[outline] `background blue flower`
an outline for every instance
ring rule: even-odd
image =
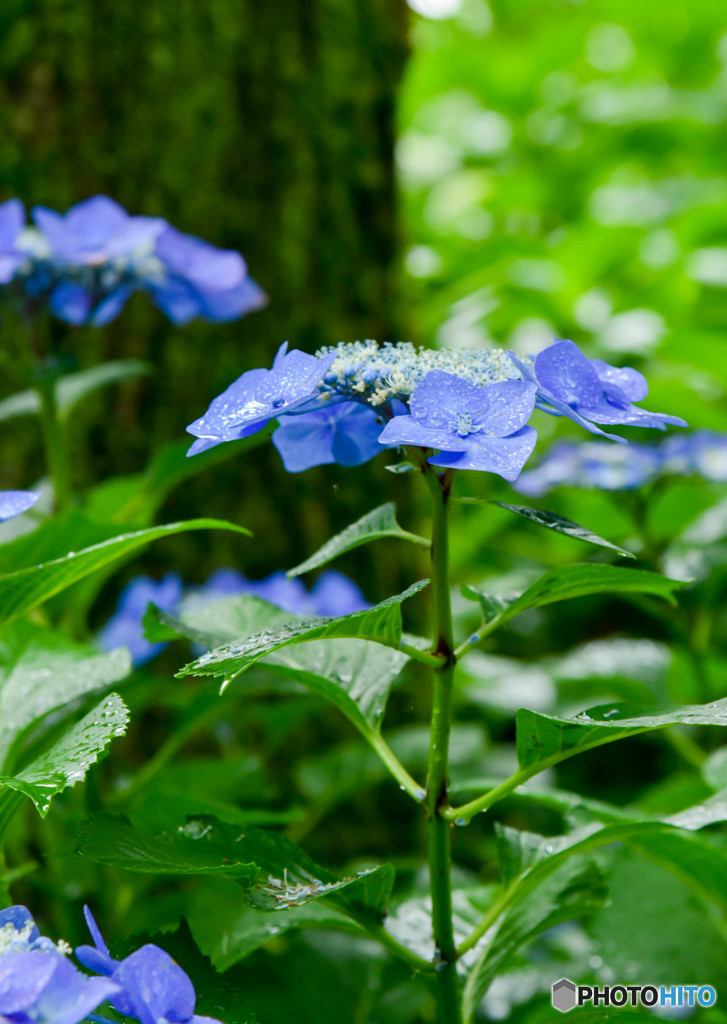
[[[184,234],[167,225],[156,240],[154,255],[161,263],[165,272],[161,281],[149,280],[147,287],[156,305],[176,324],[185,324],[195,317],[221,322],[234,320],[248,312],[264,307],[268,301],[265,293],[248,275],[245,261],[238,252],[218,249],[209,243],[193,236]]]
[[[632,443],[627,446],[615,445],[605,442],[592,441],[583,443],[560,442],[552,446],[537,467],[522,474],[514,485],[516,490],[530,497],[540,497],[559,486],[612,490],[635,489],[655,479],[662,470],[662,454],[659,447]]]
[[[121,593],[116,611],[101,631],[98,638],[100,646],[106,651],[123,646],[130,651],[134,665],[141,666],[157,655],[167,645],[163,643],[152,643],[144,637],[142,622],[145,611],[151,602],[168,613],[175,610],[182,596],[182,582],[177,573],[168,573],[158,582],[146,576],[140,576],[131,581]]]
[[[22,203],[17,199],[10,199],[0,205],[0,284],[5,284],[11,280],[18,268],[26,258],[25,254],[17,247],[20,235],[25,225],[25,217]]]

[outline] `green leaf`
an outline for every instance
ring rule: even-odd
[[[125,818],[106,815],[90,819],[81,826],[76,838],[76,852],[98,863],[107,864],[142,873],[158,874],[219,876],[232,879],[246,887],[256,883],[260,869],[248,856],[248,843],[243,843],[233,849],[226,837],[218,838],[211,827],[197,821],[173,832],[157,835],[134,828]]]
[[[128,650],[121,648],[108,653],[101,653],[93,647],[76,643],[63,634],[20,621],[4,629],[0,638],[0,770],[7,771],[15,756],[7,757],[27,730],[53,711],[54,722],[74,710],[74,702],[102,691],[126,677],[131,672],[131,661]]]
[[[575,539],[614,550],[624,557],[635,558],[633,553],[600,537],[586,528],[564,517],[546,510],[523,506],[513,505],[501,502],[493,502],[498,506],[525,518],[532,522]]]
[[[285,649],[269,655],[264,662],[265,667],[274,674],[301,684],[333,703],[368,739],[378,730],[391,686],[409,659],[407,654],[357,639],[331,639],[298,646],[295,650]],[[207,647],[213,647],[235,638],[277,629],[290,623],[290,615],[273,605],[249,595],[239,595],[214,602],[201,608],[184,610],[177,619],[151,605],[144,618],[145,636],[153,643],[183,636]]]
[[[394,870],[388,865],[370,869],[342,879],[319,865],[283,836],[270,831],[232,826],[210,817],[195,819],[176,832],[153,835],[137,830],[124,819],[106,816],[85,822],[78,835],[77,851],[96,862],[141,872],[182,875],[197,874],[235,878],[246,890],[245,897],[250,906],[266,910],[289,909],[323,898],[354,917],[363,914],[378,921],[383,919],[393,886]]]
[[[243,637],[253,635],[265,629],[273,629],[291,622],[292,614],[266,601],[248,594],[242,594],[220,599],[195,608],[193,601],[184,603],[178,615],[171,615],[150,604],[143,619],[146,638],[153,642],[161,642],[185,637],[210,649]]]
[[[394,503],[387,503],[373,510],[332,538],[310,557],[286,573],[290,579],[326,564],[346,552],[374,540],[389,537],[407,540],[425,547],[430,547],[430,541],[424,538],[401,529],[396,520],[396,511]]]
[[[604,705],[582,712],[573,719],[539,713],[521,708],[516,715],[517,736],[516,741],[518,761],[521,769],[532,775],[577,753],[642,732],[678,724],[727,726],[727,697],[709,704],[666,709],[642,708],[629,705]]]
[[[225,529],[249,535],[249,531],[229,523],[212,519],[199,519],[169,524],[122,535],[77,552],[73,551],[62,557],[46,563],[30,567],[0,578],[0,625],[30,610],[89,574],[131,553],[157,539],[192,530],[211,529]]]
[[[337,911],[318,901],[284,910],[262,911],[240,904],[239,893],[230,882],[213,879],[194,892],[188,916],[189,925],[197,943],[219,971],[224,971],[270,941],[290,931],[305,928],[329,928],[362,936],[366,935],[364,929]]]
[[[613,851],[609,867],[609,899],[605,907],[594,916],[588,927],[599,947],[608,950],[608,966],[617,979],[649,979],[649,984],[670,985],[678,977],[681,984],[714,984],[721,998],[725,988],[724,964],[727,960],[727,941],[720,921],[711,919],[694,899],[689,887],[672,873],[637,855],[634,850],[623,848]]]
[[[136,377],[148,374],[152,368],[149,363],[134,358],[103,363],[86,370],[75,372],[59,378],[56,384],[56,401],[59,413],[62,418],[67,418],[72,409],[87,395],[102,387]],[[30,389],[13,395],[0,403],[0,422],[25,415],[37,415],[40,411],[40,398],[35,390]]]
[[[369,609],[336,618],[321,618],[294,622],[274,630],[265,630],[211,651],[184,668],[176,675],[223,676],[231,680],[246,670],[257,661],[284,647],[322,639],[346,638],[368,640],[396,649],[401,641],[402,629],[401,603],[425,587],[429,580],[423,580],[414,584],[401,594],[393,596]]]
[[[525,611],[568,599],[603,593],[640,593],[651,594],[665,598],[672,605],[676,603],[673,595],[675,591],[685,586],[684,582],[665,577],[657,573],[598,564],[582,563],[551,569],[497,614],[493,604],[493,597],[472,586],[462,587],[463,596],[480,603],[486,616],[491,616],[479,634],[480,639],[488,635],[496,628]]]
[[[0,785],[29,797],[35,804],[42,817],[46,815],[54,796],[83,779],[90,766],[94,764],[113,737],[124,735],[128,722],[128,711],[118,694],[110,694],[96,707],[68,730],[59,741],[13,776],[0,776]],[[0,800],[6,795],[1,793]]]
[[[378,731],[391,687],[408,660],[407,655],[362,640],[348,639],[333,639],[277,652],[265,660],[264,665],[269,671],[302,684],[334,704],[366,736]]]
[[[479,957],[468,976],[463,995],[463,1012],[465,1021],[472,1021],[480,1003],[491,983],[514,952],[525,943],[545,931],[559,924],[591,914],[603,906],[608,894],[605,874],[595,863],[576,862],[564,865],[538,887],[528,900],[521,900],[510,906],[501,919],[495,934],[482,950]]]

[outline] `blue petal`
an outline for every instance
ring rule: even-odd
[[[91,294],[79,284],[72,282],[63,282],[55,286],[51,293],[49,301],[50,311],[58,318],[72,325],[83,325],[88,319],[91,309]]]
[[[99,634],[98,641],[102,649],[108,651],[124,646],[129,650],[135,667],[145,664],[166,647],[165,643],[152,643],[145,638],[142,620],[149,604],[153,604],[165,611],[173,612],[181,599],[182,585],[180,577],[174,573],[168,573],[159,583],[145,576],[137,577],[127,585],[120,596],[116,611]]]
[[[56,968],[60,953],[20,952],[8,952],[0,956],[0,1014],[4,1015],[18,1013],[32,1007],[47,986]]]
[[[622,390],[630,402],[642,401],[648,395],[648,384],[645,377],[638,371],[629,367],[614,367],[604,361],[591,358],[590,363],[595,369],[602,383],[615,385]]]
[[[468,446],[469,438],[460,436],[450,427],[443,425],[429,426],[424,422],[411,415],[402,415],[394,418],[387,423],[379,438],[379,444],[384,445],[395,446],[411,445],[427,448],[441,449],[451,451],[464,451]]]
[[[572,341],[566,340],[556,342],[538,354],[535,359],[535,373],[539,384],[546,396],[551,395],[565,404],[576,406],[597,404],[603,394],[603,386],[596,371],[591,362]]]
[[[5,491],[0,493],[0,522],[7,520],[23,513],[29,509],[39,500],[40,496],[39,492],[23,491]]]
[[[334,570],[328,570],[320,575],[312,588],[311,595],[314,605],[314,614],[321,616],[341,616],[370,608],[372,604],[368,603],[358,585],[343,574]]]
[[[14,198],[0,204],[0,250],[7,252],[13,249],[17,240],[25,225],[25,216],[23,204],[19,199]]]
[[[122,961],[111,978],[122,990],[121,994],[112,997],[112,1004],[120,1012],[154,1024],[162,1020],[182,1022],[188,1021],[194,1013],[196,999],[193,985],[184,971],[165,951],[152,944],[147,944]]]
[[[118,987],[112,980],[105,978],[89,978],[77,971],[72,963],[59,954],[55,954],[56,966],[51,979],[33,1008],[31,1019],[41,1021],[45,1024],[78,1024],[110,997],[118,991]]]
[[[289,415],[281,418],[280,426],[273,436],[273,442],[282,457],[287,472],[299,472],[315,466],[333,463],[349,467],[361,465],[380,453],[379,436],[382,430],[382,421],[374,410],[355,402],[342,402],[307,413]]]
[[[132,287],[123,285],[116,288],[98,303],[91,317],[91,324],[94,326],[103,326],[110,322],[119,315],[132,292]]]
[[[534,447],[537,437],[537,433],[534,428],[526,426],[516,433],[506,438],[489,437],[481,434],[471,436],[471,443],[466,452],[459,453],[443,452],[428,459],[431,464],[443,467],[457,469],[471,469],[495,473],[510,481],[516,480]]]

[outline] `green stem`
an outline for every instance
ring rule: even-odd
[[[426,796],[425,791],[407,771],[386,742],[379,733],[375,733],[367,737],[369,742],[378,755],[380,759],[403,790],[417,802],[422,803]]]
[[[438,994],[440,1024],[462,1024],[461,994],[456,968],[457,956],[452,917],[450,825],[443,813],[448,809],[448,753],[451,722],[451,706],[455,664],[449,572],[448,533],[448,501],[451,484],[451,473],[440,475],[428,468],[424,474],[432,496],[433,514],[432,541],[432,585],[436,644],[434,653],[442,657],[442,663],[435,668],[429,754],[426,804],[428,813],[428,848],[433,931],[437,960],[436,978]]]
[[[72,502],[71,468],[65,426],[59,414],[56,399],[56,390],[57,378],[52,372],[43,374],[37,382],[36,387],[41,403],[40,418],[48,471],[53,481],[56,508],[60,510],[69,506]]]

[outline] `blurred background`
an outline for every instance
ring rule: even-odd
[[[105,332],[54,325],[73,360],[90,366],[103,356],[138,355],[153,361],[154,375],[97,400],[75,432],[77,472],[88,477],[139,471],[159,444],[177,438],[218,392],[247,367],[268,364],[281,340],[311,351],[321,344],[363,337],[463,346],[495,343],[534,353],[553,337],[571,337],[595,354],[648,369],[654,408],[667,408],[700,426],[726,427],[721,326],[727,302],[727,178],[723,164],[727,109],[727,39],[721,5],[710,0],[660,3],[658,19],[648,7],[611,0],[498,0],[322,0],[265,5],[239,0],[130,4],[104,0],[7,0],[0,11],[0,179],[4,195],[61,208],[103,191],[136,212],[163,216],[181,229],[241,251],[271,300],[267,309],[233,325],[194,324],[180,331],[138,295],[121,318]],[[202,513],[229,515],[231,497],[238,517],[253,528],[270,523],[265,544],[247,549],[252,576],[281,566],[355,516],[365,495],[389,492],[377,465],[354,471],[327,467],[290,480],[267,445],[253,457],[223,465],[177,494],[166,511],[170,517]],[[11,485],[27,485],[40,449],[26,420],[1,432],[0,453]],[[197,541],[178,545],[186,572],[204,572],[230,558],[229,538],[211,537],[209,556],[200,563]],[[13,349],[24,341],[7,332],[0,336],[6,394],[20,386]],[[296,515],[289,515],[290,484],[296,489]]]
[[[574,339],[588,355],[641,368],[650,381],[648,408],[682,416],[694,427],[727,430],[727,165],[727,18],[719,0],[662,0],[658,5],[610,0],[208,0],[4,0],[0,7],[0,179],[2,195],[61,208],[103,191],[135,213],[157,215],[220,246],[240,249],[271,302],[239,323],[173,326],[139,294],[107,330],[52,327],[70,363],[88,367],[107,357],[139,356],[152,362],[154,373],[91,398],[71,426],[76,474],[87,485],[115,474],[136,474],[243,370],[269,363],[282,340],[305,350],[364,337],[467,348],[495,344],[534,354],[556,337]],[[726,495],[723,483],[691,477],[643,494],[565,489],[544,504],[641,554],[640,567],[677,571],[686,553],[703,589],[685,594],[677,619],[618,600],[592,598],[523,617],[504,630],[461,687],[453,769],[456,780],[512,768],[513,710],[521,705],[569,714],[603,700],[704,701],[724,696],[727,511],[677,543],[674,538]],[[158,663],[167,682],[138,677],[143,723],[104,770],[115,780],[164,741],[174,721],[194,759],[175,766],[180,789],[215,785],[220,800],[268,803],[314,856],[336,865],[365,853],[394,860],[403,879],[413,877],[414,811],[402,806],[346,727],[307,697],[250,701],[229,693],[215,712],[216,696],[170,679],[185,654],[176,647]],[[156,577],[174,567],[190,584],[229,564],[255,579],[297,563],[336,531],[383,501],[394,499],[408,529],[428,529],[418,481],[382,472],[387,456],[355,470],[330,465],[290,477],[270,443],[213,465],[174,491],[158,514],[160,522],[204,514],[238,521],[255,531],[252,543],[216,531],[163,542],[108,580],[91,620],[100,626],[125,581],[142,570]],[[638,958],[639,979],[690,983],[725,975],[726,939],[705,925],[671,875],[624,860],[611,907],[588,940],[616,949],[614,971]],[[687,752],[658,735],[583,756],[559,769],[554,782],[621,805],[637,799],[653,813],[671,813],[710,792]],[[512,588],[547,567],[602,556],[485,505],[455,508],[455,579]],[[172,925],[186,912],[201,946],[231,914],[225,886],[177,887],[102,872],[79,884],[67,862],[49,857],[49,870],[70,901],[91,890],[104,893],[106,917],[145,929],[152,910]],[[339,939],[323,936],[295,963],[258,953],[245,969],[245,985],[263,990],[271,1021],[290,968],[314,1008],[335,961],[351,991],[330,979],[331,1019],[342,1020],[365,971]],[[426,573],[422,554],[393,551],[384,544],[352,552],[338,563],[376,602]],[[15,419],[0,431],[5,486],[28,486],[36,478],[41,449],[35,421]],[[421,771],[426,709],[419,680],[407,676],[390,703],[403,758]],[[480,821],[456,834],[462,877],[480,878],[482,861],[493,857],[492,823]],[[6,324],[0,330],[2,397],[26,386],[15,354],[25,342]],[[377,1020],[431,1020],[431,1007],[411,1005],[411,988],[397,977]],[[498,812],[512,826],[556,833],[559,819],[512,802]],[[503,481],[462,473],[460,495],[522,502]],[[577,431],[570,423],[539,417],[539,450]],[[143,797],[138,820],[164,823],[176,805]],[[628,945],[641,925],[666,936],[649,961],[650,944]],[[494,993],[487,1019],[504,1018],[516,996]],[[458,627],[475,628],[474,605],[458,600]],[[50,912],[70,939],[74,916],[57,904]],[[659,902],[667,897],[685,912],[668,923]],[[599,947],[583,945],[586,978]],[[314,819],[295,817],[302,803],[313,804]],[[654,897],[635,908],[635,886]],[[58,826],[57,848],[67,848],[66,824]],[[715,729],[703,738],[706,753],[716,745]],[[219,756],[228,758],[224,785],[219,778]]]

